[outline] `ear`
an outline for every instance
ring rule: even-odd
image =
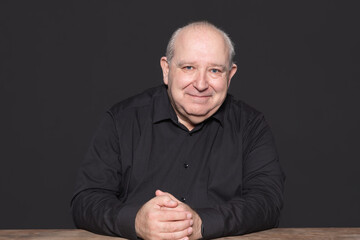
[[[162,57],[160,60],[160,65],[162,69],[163,75],[163,81],[165,85],[168,85],[168,80],[169,68],[169,64],[166,57]]]
[[[235,64],[234,63],[231,67],[230,71],[229,72],[228,85],[229,87],[232,78],[235,74],[237,70],[237,65]]]

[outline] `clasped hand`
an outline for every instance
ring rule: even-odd
[[[141,207],[136,215],[135,224],[135,229],[138,237],[145,239],[159,239],[174,240],[181,239],[185,240],[201,238],[201,220],[198,214],[187,205],[178,200],[172,194],[157,190],[155,193],[155,197],[150,200]]]

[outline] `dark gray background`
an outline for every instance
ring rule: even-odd
[[[359,140],[360,66],[359,1],[131,1],[59,1],[8,1],[0,3],[0,180],[0,228],[73,228],[69,207],[77,170],[98,123],[106,109],[116,102],[162,82],[162,77],[159,62],[172,31],[190,21],[206,19],[219,26],[229,33],[236,45],[238,71],[231,85],[231,93],[265,113],[275,135],[283,167],[287,175],[285,202],[281,223],[281,227],[305,227],[360,226],[360,167]]]

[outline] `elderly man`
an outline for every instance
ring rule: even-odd
[[[211,238],[232,235],[238,235],[270,228],[277,226],[282,205],[284,176],[280,166],[271,131],[262,114],[227,93],[230,82],[238,67],[233,63],[234,47],[227,34],[208,22],[195,22],[177,30],[170,39],[167,49],[166,57],[161,58],[160,63],[163,73],[164,85],[148,90],[143,93],[114,105],[106,114],[91,144],[80,171],[75,193],[72,202],[73,217],[77,226],[97,233],[118,236],[133,239],[188,239]]]

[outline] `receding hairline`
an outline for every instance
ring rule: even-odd
[[[213,24],[206,21],[200,21],[196,22],[193,22],[186,25],[177,29],[172,35],[168,43],[166,51],[166,55],[168,62],[170,62],[174,56],[175,52],[175,44],[177,39],[180,34],[181,33],[190,30],[212,30],[220,35],[224,41],[225,44],[227,48],[229,56],[229,58],[228,56],[230,68],[232,66],[234,55],[235,57],[234,45],[227,33],[222,30]]]
[[[208,30],[213,30],[221,35],[223,31],[214,25],[210,23],[205,21],[200,21],[202,22],[193,22],[178,29],[180,33],[184,31],[195,30],[201,30],[206,29],[204,30],[210,29]]]

